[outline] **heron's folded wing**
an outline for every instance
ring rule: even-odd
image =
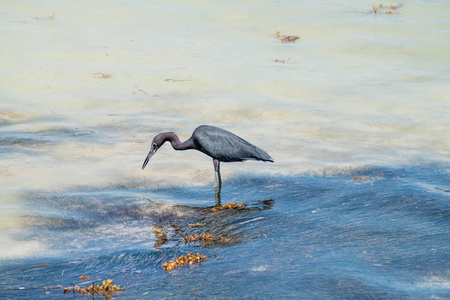
[[[265,151],[230,132],[213,126],[202,126],[202,128],[199,127],[200,130],[196,130],[194,137],[204,153],[225,162],[240,161],[251,159],[267,161],[273,161],[272,159]]]

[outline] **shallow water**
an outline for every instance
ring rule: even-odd
[[[34,287],[81,284],[80,274],[89,274],[92,280],[112,278],[127,289],[116,298],[218,297],[223,298],[329,298],[447,298],[449,263],[448,224],[449,217],[448,192],[439,189],[448,184],[449,175],[438,170],[420,169],[409,170],[365,169],[352,172],[355,176],[371,176],[372,180],[354,181],[350,175],[318,176],[283,176],[241,177],[228,181],[223,191],[226,202],[244,201],[250,205],[244,209],[214,212],[210,211],[213,195],[205,188],[173,188],[149,190],[143,187],[130,187],[124,186],[102,190],[87,189],[40,195],[32,194],[24,195],[36,209],[23,219],[32,226],[14,238],[25,241],[38,239],[48,257],[38,253],[26,260],[7,261],[1,268],[3,293],[8,298],[28,296],[47,298],[51,296],[61,297],[62,290],[33,290]],[[198,266],[166,272],[161,268],[164,262],[184,254],[193,252],[206,254],[210,259]],[[183,243],[182,237],[195,233],[200,234],[205,232],[228,238],[227,243],[215,242],[204,245]],[[181,207],[155,205],[146,199],[153,199],[162,204],[176,201]],[[165,229],[164,239],[154,233],[154,227]],[[187,224],[203,223],[201,227],[189,228]]]
[[[62,289],[42,289],[80,283],[79,275],[86,274],[96,281],[110,278],[127,290],[116,298],[414,298],[446,298],[450,297],[449,226],[450,99],[449,79],[450,45],[450,5],[445,1],[410,1],[390,14],[372,14],[372,1],[348,1],[344,4],[327,1],[233,2],[172,1],[167,3],[140,1],[92,1],[88,4],[74,1],[3,1],[0,7],[0,255],[0,295],[4,298],[62,298]],[[154,134],[172,130],[185,140],[199,124],[210,124],[228,129],[266,150],[275,160],[275,164],[250,162],[222,164],[222,203],[247,202],[245,209],[214,212],[213,168],[211,160],[197,151],[175,152],[167,144],[154,156],[144,171],[140,169]],[[210,258],[198,265],[164,273],[162,263],[191,251],[205,254]],[[228,242],[184,245],[182,238],[188,234],[205,232],[228,238]],[[295,43],[281,43],[275,32],[301,36]],[[186,226],[197,221],[205,225],[196,229]]]

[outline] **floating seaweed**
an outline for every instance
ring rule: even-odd
[[[298,39],[300,39],[300,37],[296,36],[283,36],[281,39],[281,40],[283,43],[286,42],[294,42]]]
[[[376,177],[372,178],[370,174],[369,176],[354,176],[353,178],[353,182],[364,182],[371,181],[376,180],[374,181],[378,180],[378,177]],[[381,173],[381,177],[384,177],[384,173]]]
[[[196,223],[194,224],[188,224],[189,229],[190,228],[204,226],[204,224],[202,223]]]
[[[75,293],[76,292],[83,296],[87,295],[94,296],[94,295],[111,296],[118,292],[124,291],[125,289],[115,285],[110,285],[113,281],[113,279],[108,279],[103,281],[102,285],[97,284],[97,286],[93,283],[85,288],[76,286],[74,284],[73,288],[64,288],[64,294],[71,292]]]
[[[299,36],[289,35],[281,35],[280,32],[276,31],[275,36],[275,37],[280,39],[283,42],[281,43],[290,42],[294,42],[298,39],[300,39],[300,37]]]
[[[214,212],[227,209],[231,209],[230,210],[244,207],[248,206],[248,204],[244,202],[240,202],[242,203],[231,203],[224,205],[215,207],[210,210]]]
[[[182,238],[182,239],[185,244],[189,244],[197,242],[200,243],[206,244],[212,242],[214,239],[213,235],[209,233],[203,233],[205,234],[201,235],[192,234],[188,236]]]
[[[365,177],[359,176],[360,177],[354,176],[353,181],[368,181],[372,180],[371,176],[370,175],[368,176],[363,176]],[[375,180],[377,180],[377,177],[375,177]]]
[[[182,238],[183,242],[186,244],[197,243],[195,242],[206,244],[213,242],[226,243],[230,243],[231,239],[220,236],[215,238],[212,234],[208,233],[203,233],[205,234],[201,235],[192,234]]]
[[[79,278],[82,280],[89,280],[90,278],[91,277],[84,275],[86,274],[82,274]]]
[[[275,59],[271,62],[278,63],[284,63],[282,64],[289,62],[291,62],[291,58],[289,56],[288,60]]]
[[[205,261],[209,258],[205,255],[201,254],[197,253],[198,254],[188,254],[185,256],[182,255],[178,258],[174,260],[170,260],[169,262],[164,262],[163,267],[164,271],[172,271],[177,268],[179,267],[192,265],[196,263],[198,264],[203,261]]]
[[[377,4],[373,5],[372,13],[375,14],[391,14],[395,11],[403,7],[403,4],[387,6],[385,6],[379,3],[375,3]]]

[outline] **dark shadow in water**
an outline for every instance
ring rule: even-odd
[[[206,233],[211,236],[211,239],[205,242],[199,242],[198,246],[212,247],[217,246],[230,246],[243,241],[246,237],[240,225],[260,219],[258,217],[254,218],[251,217],[252,213],[270,209],[275,205],[275,199],[259,200],[255,201],[248,206],[227,210],[213,211],[217,206],[202,207],[185,205],[169,205],[156,202],[150,199],[146,199],[157,207],[164,209],[164,218],[159,214],[153,214],[150,218],[153,228],[152,230],[157,239],[154,245],[156,249],[171,241],[175,241],[179,246],[188,237],[194,235],[202,235]],[[181,212],[192,217],[185,219],[181,219],[177,216]],[[170,230],[172,233],[170,238],[167,237]]]

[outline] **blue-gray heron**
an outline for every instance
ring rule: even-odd
[[[151,148],[143,164],[142,169],[145,168],[149,160],[162,145],[168,140],[175,150],[183,150],[194,149],[200,151],[213,158],[215,177],[216,199],[220,200],[221,181],[220,170],[220,162],[236,162],[248,160],[256,160],[273,162],[273,159],[263,150],[228,131],[217,127],[206,125],[201,125],[195,129],[191,137],[184,142],[180,142],[178,136],[172,132],[161,133],[155,136],[151,144]]]

